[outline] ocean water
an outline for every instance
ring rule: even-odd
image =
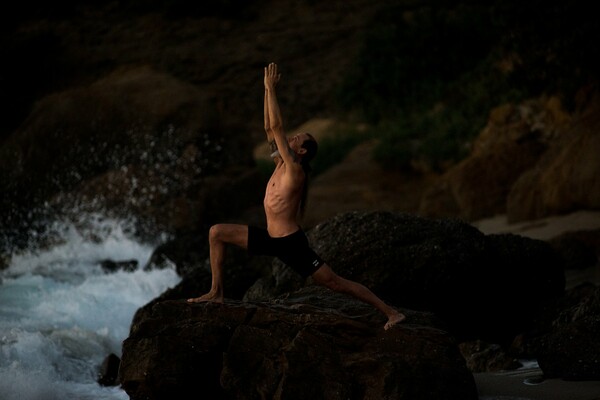
[[[99,367],[110,352],[120,356],[122,342],[128,335],[130,324],[135,311],[170,287],[175,286],[180,280],[174,269],[143,271],[143,267],[149,259],[156,244],[143,243],[136,239],[130,222],[116,220],[96,215],[88,215],[75,222],[55,222],[49,227],[47,236],[26,250],[11,256],[8,268],[0,272],[0,400],[128,399],[127,394],[118,387],[102,387],[97,382]],[[106,259],[116,261],[136,260],[138,267],[133,271],[104,272],[100,264]]]

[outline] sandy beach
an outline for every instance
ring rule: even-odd
[[[536,367],[532,367],[511,371],[505,371],[494,373],[475,373],[474,377],[479,391],[480,400],[600,400],[600,381],[567,381],[560,379],[543,379],[542,371]]]

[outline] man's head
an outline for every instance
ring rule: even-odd
[[[317,142],[313,136],[309,133],[300,133],[295,135],[288,138],[288,142],[293,151],[301,158],[301,164],[307,164],[313,159],[317,152],[318,148]]]
[[[292,149],[300,159],[300,164],[301,164],[306,177],[303,186],[299,212],[301,216],[304,214],[307,200],[308,190],[308,177],[311,171],[310,161],[312,160],[317,153],[318,147],[316,140],[310,133],[301,133],[288,138],[288,143]]]

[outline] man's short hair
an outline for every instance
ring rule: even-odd
[[[305,149],[306,151],[302,159],[303,163],[307,163],[311,161],[316,155],[318,150],[318,145],[315,139],[310,133],[306,133],[310,138],[309,140],[305,140],[302,144],[301,147]]]

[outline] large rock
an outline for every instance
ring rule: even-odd
[[[527,171],[516,181],[507,197],[507,214],[509,222],[540,218],[545,216],[559,214],[581,209],[596,209],[600,208],[600,145],[600,136],[598,132],[600,128],[600,104],[595,106],[596,112],[579,117],[569,131],[563,133],[564,138],[559,138],[551,149],[544,154],[535,167]]]
[[[123,388],[132,400],[176,398],[245,399],[459,399],[464,400],[477,399],[477,392],[472,375],[468,370],[455,342],[429,314],[406,311],[409,320],[387,331],[382,328],[385,318],[369,306],[322,288],[313,287],[269,303],[243,303],[228,301],[224,304],[189,304],[182,301],[159,302],[141,309],[136,316],[129,337],[124,343],[119,377]]]
[[[539,365],[543,372],[545,377],[578,380],[600,380],[600,374],[600,323],[600,287],[592,288],[588,285],[579,289],[580,294],[577,302],[561,312],[553,322],[551,330],[533,341]]]
[[[531,168],[536,164],[557,131],[568,122],[568,117],[554,99],[540,99],[527,102],[520,105],[504,105],[492,110],[487,125],[473,143],[471,154],[444,174],[424,193],[419,210],[421,214],[431,216],[457,216],[470,221],[506,212],[506,201],[513,185],[523,173]]]
[[[386,212],[353,212],[339,215],[317,226],[307,234],[315,250],[341,275],[364,284],[390,304],[421,310],[433,311],[446,320],[455,335],[484,337],[494,341],[511,339],[515,334],[528,329],[532,317],[540,311],[546,302],[550,302],[563,294],[565,283],[563,261],[548,243],[515,235],[486,235],[467,223],[451,219],[430,219],[409,214]]]
[[[596,209],[600,207],[600,157],[600,137],[597,133],[600,128],[600,98],[592,96],[573,113],[567,113],[556,98],[543,98],[527,101],[517,105],[507,105],[496,108],[491,113],[487,124],[473,144],[471,154],[444,174],[424,193],[419,208],[420,214],[433,217],[457,216],[470,221],[500,214],[507,214],[509,222],[535,219],[580,209]]]

